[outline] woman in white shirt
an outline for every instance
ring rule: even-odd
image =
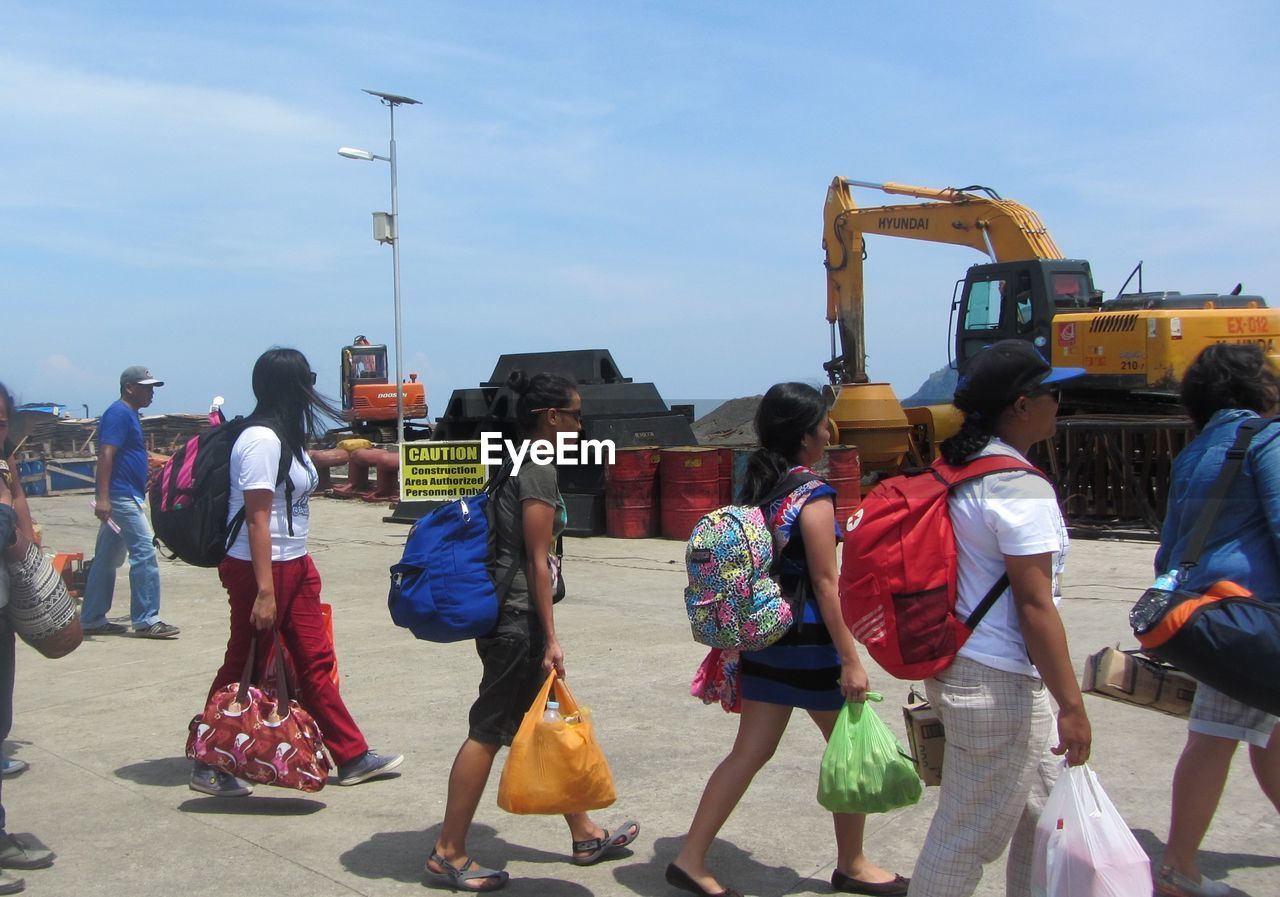
[[[402,764],[403,756],[380,755],[370,749],[332,680],[335,658],[320,608],[321,579],[305,545],[309,529],[309,498],[319,479],[305,448],[308,439],[322,432],[324,416],[337,417],[337,412],[314,390],[316,377],[305,357],[295,349],[272,348],[259,357],[253,369],[252,384],[258,403],[231,452],[229,522],[243,509],[244,523],[218,569],[230,603],[230,636],[224,661],[214,680],[209,695],[238,680],[256,639],[259,665],[270,643],[269,630],[277,629],[298,674],[299,701],[315,719],[337,767],[338,784],[350,786],[387,773]],[[216,796],[231,797],[252,794],[251,784],[196,762],[189,783],[191,789]],[[282,455],[291,457],[286,474],[281,478]]]
[[[987,864],[1009,847],[1006,874],[1007,897],[1029,897],[1034,830],[1064,753],[1071,766],[1087,761],[1092,734],[1069,654],[1064,627],[1055,605],[1056,583],[1068,545],[1065,528],[1051,483],[1031,471],[993,474],[958,487],[949,499],[959,558],[958,616],[964,619],[1007,572],[1010,582],[948,668],[924,683],[930,700],[941,716],[947,739],[939,804],[911,879],[909,895],[932,897],[966,897],[974,892]],[[1055,435],[1058,398],[1054,383],[1083,373],[1082,369],[1053,369],[1027,341],[1005,340],[985,348],[966,363],[953,402],[966,415],[960,433],[940,445],[946,462],[956,465],[993,453],[1024,460],[1033,445]],[[1058,705],[1056,747],[1050,694]]]

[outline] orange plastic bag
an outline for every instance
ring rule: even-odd
[[[322,602],[320,608],[325,628],[326,637],[330,648],[334,650],[334,663],[329,676],[336,690],[340,688],[340,679],[336,654],[332,613],[332,608],[330,604]],[[293,659],[287,648],[281,642],[280,649],[283,653],[286,664],[293,682],[298,682],[299,679]],[[264,669],[270,669],[273,661],[274,643],[269,647],[264,664]]]
[[[559,814],[581,812],[607,807],[617,800],[613,780],[604,756],[595,738],[590,716],[582,711],[566,684],[552,671],[523,719],[511,746],[501,777],[497,799],[500,809],[517,814]],[[547,724],[542,720],[546,705],[553,689],[565,722]]]
[[[325,626],[327,639],[331,649],[335,646],[333,621],[332,614],[332,608],[330,604],[321,602],[320,607]],[[334,665],[329,675],[336,689],[340,686],[340,677],[338,671],[338,666],[335,648],[334,655]]]

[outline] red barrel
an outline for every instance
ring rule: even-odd
[[[618,538],[643,538],[658,535],[658,519],[655,512],[656,480],[661,455],[657,447],[618,448],[613,464],[606,469],[605,488],[605,504],[606,532],[608,536]]]
[[[734,453],[732,448],[719,448],[718,453],[719,477],[719,506],[725,506],[733,503],[733,471]]]
[[[661,514],[661,533],[665,539],[686,540],[699,518],[720,506],[720,479],[719,449],[707,447],[679,447],[661,450]]]
[[[835,446],[827,449],[828,472],[827,480],[835,488],[837,493],[835,501],[837,521],[843,530],[845,522],[861,502],[861,471],[860,458],[856,447],[848,446]]]

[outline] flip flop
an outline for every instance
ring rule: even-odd
[[[623,848],[632,843],[639,834],[639,824],[634,820],[627,820],[611,831],[606,829],[603,837],[571,842],[573,855],[586,851],[593,851],[585,856],[571,855],[571,860],[574,864],[582,866],[592,865],[598,862],[610,851]]]
[[[431,879],[446,884],[456,890],[479,892],[493,891],[504,887],[509,878],[509,872],[484,868],[475,863],[474,859],[470,858],[460,867],[454,866],[433,850],[429,860],[440,866],[442,871],[437,872],[428,865],[424,866],[424,873]],[[483,882],[473,887],[469,882]]]

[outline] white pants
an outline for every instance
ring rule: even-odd
[[[1035,830],[1041,811],[1056,778],[1062,760],[1050,753],[1055,726],[1046,688],[1040,679],[995,669],[960,656],[936,678],[925,681],[928,698],[941,717],[946,736],[940,800],[912,876],[909,894],[913,897],[969,897],[982,878],[983,865],[995,861],[1009,845],[1006,873],[1006,897],[1030,897],[1030,870]]]

